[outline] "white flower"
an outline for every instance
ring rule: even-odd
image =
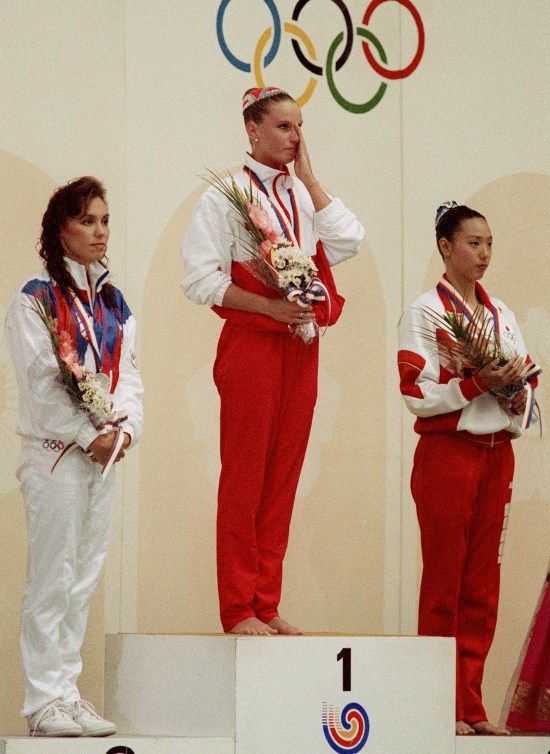
[[[279,287],[286,289],[289,285],[293,283],[293,277],[291,271],[287,270],[281,272],[278,277],[279,281]]]
[[[272,253],[272,257],[273,265],[278,269],[284,269],[286,265],[286,258],[284,253],[282,249],[277,249]]]

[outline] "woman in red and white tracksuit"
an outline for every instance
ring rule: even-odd
[[[105,736],[117,732],[113,723],[100,717],[89,702],[82,700],[76,683],[82,668],[81,652],[90,602],[97,585],[106,554],[115,494],[115,468],[104,478],[101,471],[111,456],[116,463],[139,439],[142,427],[142,385],[134,357],[135,321],[120,291],[109,283],[109,273],[103,260],[109,235],[109,218],[103,186],[94,178],[84,177],[58,189],[51,198],[43,218],[39,251],[46,268],[30,279],[15,294],[7,311],[5,335],[15,368],[19,389],[18,432],[23,440],[17,474],[25,502],[28,546],[27,579],[22,609],[20,641],[25,688],[23,715],[27,717],[31,736]],[[94,373],[102,373],[116,417],[108,427],[93,426],[87,414],[72,402],[62,382],[47,327],[36,311],[37,302],[45,301],[59,331],[75,351],[79,365]]]
[[[401,393],[409,410],[416,415],[415,431],[421,436],[415,453],[411,484],[420,526],[423,566],[419,611],[419,633],[423,635],[457,637],[456,734],[506,734],[504,730],[488,723],[480,694],[484,665],[494,634],[498,606],[500,567],[511,497],[514,462],[511,440],[520,435],[528,397],[531,406],[532,390],[522,389],[511,399],[498,398],[492,391],[510,384],[529,374],[530,385],[535,388],[538,369],[531,364],[515,317],[503,302],[488,295],[479,282],[488,266],[492,255],[492,235],[485,218],[473,209],[452,202],[439,208],[436,219],[436,239],[445,264],[445,273],[437,286],[414,301],[404,312],[399,325],[399,363]],[[466,320],[471,319],[477,306],[482,306],[505,350],[514,356],[500,369],[495,361],[470,376],[461,377],[435,352],[428,333],[435,335],[434,315],[459,310]]]
[[[212,186],[199,200],[183,245],[182,255],[185,268],[184,292],[195,303],[209,305],[226,320],[219,341],[213,376],[221,398],[221,470],[218,499],[217,538],[218,585],[222,626],[225,632],[251,634],[301,633],[279,616],[283,560],[287,545],[293,503],[307,445],[317,393],[318,341],[308,344],[290,336],[288,325],[306,323],[317,317],[320,324],[333,323],[344,301],[333,291],[330,321],[326,304],[301,308],[255,278],[239,261],[246,259],[247,234],[227,199]],[[303,251],[315,258],[322,282],[333,289],[330,267],[356,254],[365,231],[343,202],[326,194],[313,174],[301,128],[303,118],[295,101],[279,88],[249,89],[243,99],[243,113],[251,150],[235,179],[241,189],[252,186],[279,232],[295,239]],[[286,166],[294,161],[295,178],[291,177]]]

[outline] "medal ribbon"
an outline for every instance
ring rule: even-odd
[[[292,217],[277,193],[275,186],[276,180],[281,176],[289,175],[286,173],[279,173],[274,179],[273,184],[273,188],[279,207],[275,203],[270,196],[267,188],[255,172],[245,165],[243,170],[250,178],[255,187],[264,194],[276,216],[278,221],[285,236],[296,248],[300,248],[300,242],[301,238],[299,214],[294,191],[292,187],[287,190],[289,195],[292,213]]]
[[[81,335],[91,348],[94,358],[97,372],[102,372],[103,368],[108,332],[108,319],[105,306],[101,298],[96,298],[96,303],[99,301],[103,331],[100,345],[98,343],[95,331],[93,325],[93,317],[91,322],[90,317],[87,313],[82,302],[74,292],[70,291],[71,300],[69,302],[72,314]]]
[[[455,309],[459,310],[470,322],[473,318],[473,313],[468,305],[458,297],[453,287],[445,285],[447,279],[443,278],[437,285],[437,291],[448,299]],[[481,294],[482,303],[491,313],[493,320],[493,330],[496,339],[500,340],[500,318],[497,310],[480,286],[476,286],[478,294]]]
[[[71,313],[82,337],[92,349],[97,372],[102,372],[105,354],[108,332],[108,319],[105,305],[100,297],[96,296],[95,302],[90,304],[92,316],[88,315],[80,298],[71,290],[67,298]],[[102,435],[114,429],[115,435],[109,456],[102,468],[102,478],[106,477],[116,459],[124,441],[124,434],[119,424],[128,417],[124,416],[95,427]],[[99,305],[103,327],[101,344],[98,343],[93,324],[93,309],[95,305]],[[61,459],[68,456],[78,448],[77,444],[73,442],[66,447],[54,464],[51,470],[52,474]],[[89,455],[89,451],[84,451]]]

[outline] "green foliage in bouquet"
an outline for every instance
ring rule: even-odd
[[[494,329],[492,317],[487,313],[484,306],[480,304],[475,309],[471,318],[467,317],[453,305],[452,309],[442,314],[428,307],[421,308],[434,328],[420,328],[421,335],[432,350],[438,354],[441,364],[455,374],[464,378],[471,376],[496,360],[495,369],[504,366],[514,355],[503,343]],[[493,391],[495,395],[510,398],[525,386],[526,381],[522,379],[511,384]]]

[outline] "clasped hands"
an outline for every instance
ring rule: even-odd
[[[525,363],[524,358],[520,356],[516,356],[502,366],[498,366],[499,359],[495,359],[478,372],[477,375],[490,390],[496,390],[503,387],[526,378],[529,374],[531,365]],[[510,410],[514,415],[521,415],[525,409],[527,398],[527,394],[525,389],[518,391],[512,398],[499,397],[499,403]]]
[[[94,462],[101,464],[102,466],[106,464],[110,456],[116,436],[116,431],[112,430],[100,435],[89,445],[87,449],[90,459]],[[115,459],[115,463],[121,460],[125,455],[125,450],[129,446],[131,439],[128,433],[124,433],[124,438],[123,443]]]
[[[290,301],[284,297],[279,299],[269,299],[269,305],[270,309],[269,316],[279,321],[289,324],[298,324],[302,323],[306,324],[316,319],[311,304],[305,305],[301,305],[294,301]]]

